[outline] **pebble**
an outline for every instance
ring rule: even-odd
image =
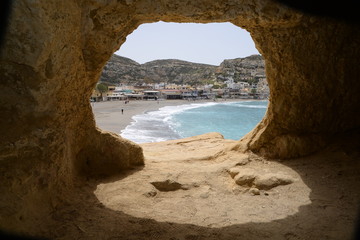
[[[150,191],[143,194],[143,195],[147,197],[155,197],[157,195],[157,191],[156,190],[152,190]]]
[[[260,193],[259,189],[255,188],[251,188],[249,189],[249,193],[251,193],[253,195],[260,195]]]

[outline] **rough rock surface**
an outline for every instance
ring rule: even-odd
[[[229,170],[229,173],[234,180],[236,184],[246,187],[253,187],[262,190],[268,190],[281,185],[286,185],[290,184],[294,182],[293,178],[282,173],[276,172],[266,172],[263,170],[257,170],[249,168],[243,167],[234,167]]]
[[[231,149],[241,151],[251,150],[269,157],[287,158],[309,154],[324,146],[334,136],[358,130],[360,125],[359,100],[360,80],[359,57],[360,33],[358,26],[320,17],[307,16],[271,1],[255,0],[236,1],[228,0],[175,1],[171,0],[152,1],[138,0],[117,1],[113,0],[45,1],[15,0],[13,4],[9,28],[2,48],[0,60],[0,84],[2,92],[0,96],[1,125],[0,144],[1,219],[0,224],[3,229],[41,235],[49,235],[49,229],[55,229],[53,234],[60,239],[68,232],[80,231],[86,235],[81,217],[77,216],[80,208],[68,212],[70,203],[77,200],[72,191],[74,185],[82,185],[77,180],[96,176],[111,175],[134,165],[142,164],[144,160],[141,148],[137,145],[96,128],[89,102],[89,98],[103,67],[112,54],[125,40],[126,36],[142,23],[158,21],[191,22],[230,22],[249,31],[266,63],[266,71],[271,93],[269,108],[263,121],[251,132]],[[77,224],[48,228],[51,223],[60,219],[77,219]],[[99,215],[111,219],[112,211],[99,211]],[[107,234],[120,225],[114,223]],[[210,154],[202,159],[215,159]],[[297,237],[291,232],[287,232],[289,237]],[[112,165],[111,169],[107,166],[101,167],[104,163]],[[335,236],[342,235],[335,232],[328,232]],[[119,149],[109,150],[108,145]],[[86,202],[96,205],[96,200]],[[327,204],[323,204],[324,208],[332,208]],[[317,200],[326,202],[327,198]],[[93,231],[93,239],[97,239]],[[190,235],[188,239],[197,237]]]

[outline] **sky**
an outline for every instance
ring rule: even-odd
[[[126,41],[115,54],[132,59],[142,64],[153,60],[164,59],[178,59],[192,62],[219,65],[225,59],[231,59],[249,56],[253,54],[259,54],[250,35],[247,31],[236,26],[230,23],[211,23],[207,24],[189,23],[172,23],[158,22],[140,25],[132,34],[128,35]]]

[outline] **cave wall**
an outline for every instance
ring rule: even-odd
[[[266,72],[271,92],[269,109],[266,116],[260,124],[241,141],[248,148],[263,155],[273,158],[288,158],[302,156],[315,152],[325,146],[337,136],[344,134],[357,134],[360,125],[359,104],[360,75],[358,67],[360,51],[358,47],[360,43],[359,27],[327,19],[306,18],[300,24],[291,28],[281,29],[256,29],[252,35],[259,48],[266,60]]]
[[[332,135],[357,130],[360,124],[359,104],[359,44],[360,34],[357,26],[322,18],[307,16],[271,1],[253,0],[237,1],[233,0],[169,1],[123,0],[42,1],[14,0],[12,7],[10,22],[0,58],[0,106],[1,112],[0,159],[1,192],[20,194],[22,199],[31,199],[35,202],[37,198],[28,197],[35,191],[50,191],[72,185],[75,179],[110,175],[144,162],[142,150],[139,146],[114,134],[104,132],[96,127],[89,101],[91,93],[106,62],[136,27],[143,23],[162,21],[207,23],[228,21],[249,31],[266,62],[266,70],[271,92],[269,109],[263,121],[239,143],[238,150],[251,150],[270,157],[289,158],[308,154],[321,148]],[[23,212],[29,211],[24,204]],[[34,186],[31,190],[24,186],[30,186]]]

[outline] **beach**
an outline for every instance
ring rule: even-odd
[[[149,111],[155,111],[162,107],[169,106],[173,106],[194,103],[198,103],[213,102],[213,100],[198,100],[194,101],[182,100],[164,100],[160,101],[148,100],[133,100],[126,104],[124,101],[116,101],[96,102],[92,102],[91,104],[96,122],[98,127],[104,130],[113,132],[118,134],[129,125],[132,121],[132,117]],[[222,99],[217,102],[224,102]],[[237,101],[240,99],[232,100],[230,101]]]

